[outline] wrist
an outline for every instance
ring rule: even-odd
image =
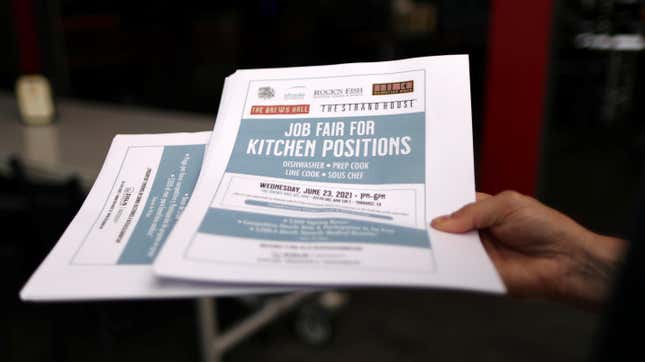
[[[608,299],[616,273],[620,268],[627,243],[625,240],[601,235],[585,230],[585,235],[577,239],[567,264],[563,271],[561,287],[557,292],[562,301],[588,309],[597,309]]]

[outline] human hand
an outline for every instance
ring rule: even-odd
[[[523,297],[543,297],[589,308],[597,307],[605,300],[610,289],[615,269],[621,258],[626,244],[623,240],[596,234],[581,226],[570,218],[530,197],[511,191],[506,191],[494,196],[478,193],[476,202],[467,205],[449,215],[438,217],[432,221],[432,226],[441,231],[457,233],[479,230],[482,242],[511,295]]]

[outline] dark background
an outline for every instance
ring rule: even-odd
[[[487,1],[470,0],[402,1],[375,0],[357,1],[234,1],[226,0],[197,5],[188,2],[35,0],[35,10],[43,73],[49,77],[57,97],[155,108],[216,114],[224,77],[241,68],[280,67],[386,60],[420,56],[467,53],[470,57],[474,137],[477,160],[482,141],[491,9]],[[596,231],[626,237],[637,223],[634,214],[645,149],[643,103],[643,52],[613,52],[581,47],[575,40],[580,33],[642,34],[645,15],[643,1],[557,0],[553,16],[544,118],[537,197]],[[335,338],[326,346],[309,346],[296,339],[288,316],[233,350],[226,358],[231,361],[350,360],[404,360],[577,361],[586,359],[599,327],[596,315],[549,303],[443,291],[372,289],[350,292],[350,303],[336,318]],[[2,246],[3,301],[8,303],[0,337],[0,361],[198,360],[192,301],[121,302],[107,303],[25,304],[18,301],[17,292],[71,220],[84,197],[74,181],[60,185],[33,185],[28,180],[2,177]],[[21,74],[13,12],[16,1],[0,1],[0,90],[13,91],[15,80]],[[224,299],[219,307],[223,324],[228,325],[251,308],[235,299]],[[27,200],[29,208],[8,207]],[[58,215],[55,221],[40,215]]]

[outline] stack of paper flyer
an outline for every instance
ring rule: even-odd
[[[432,217],[451,212],[475,199],[468,59],[465,55],[418,58],[396,61],[290,68],[240,70],[227,78],[213,132],[174,134],[116,136],[99,176],[76,218],[21,292],[23,300],[109,299],[219,295],[270,292],[308,287],[389,286],[457,288],[503,293],[504,288],[476,233],[457,235],[443,233],[428,227]]]

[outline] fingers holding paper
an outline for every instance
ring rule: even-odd
[[[478,193],[476,202],[468,204],[453,213],[435,218],[430,225],[439,230],[452,233],[462,233],[478,229],[484,246],[512,295],[530,297],[544,297],[589,307],[595,307],[605,299],[615,268],[621,257],[625,241],[596,234],[583,227],[565,215],[547,206],[532,198],[513,191],[506,191],[494,196]]]

